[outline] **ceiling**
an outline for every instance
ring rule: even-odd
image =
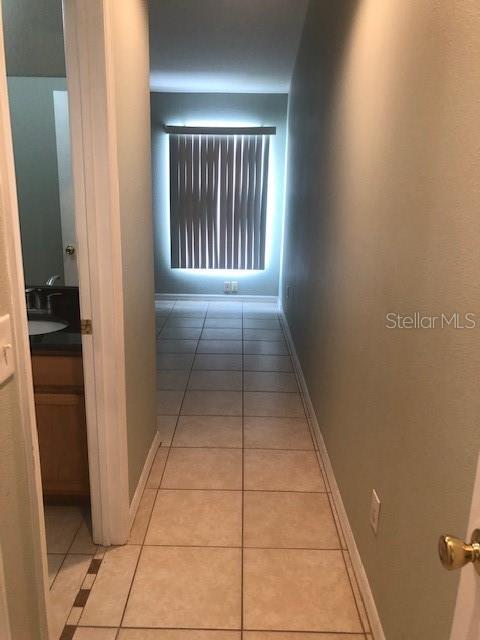
[[[150,48],[151,70],[150,82],[152,90],[170,92],[195,92],[288,93],[307,7],[308,0],[149,0],[150,22]]]

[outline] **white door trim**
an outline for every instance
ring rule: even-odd
[[[476,572],[472,564],[461,569],[460,578],[450,640],[477,640],[480,636],[480,577]],[[446,534],[457,535],[469,542],[474,528],[480,528],[480,456],[478,457],[477,466],[470,513],[467,531],[463,532],[445,532]]]
[[[6,595],[6,589],[3,566],[3,560],[2,551],[0,545],[0,637],[4,640],[12,640],[8,609]]]
[[[83,349],[92,512],[95,542],[105,545],[126,543],[129,533],[129,492],[128,469],[123,290],[120,215],[112,61],[110,47],[108,2],[95,0],[63,0],[66,61],[72,148],[81,316],[92,320],[93,334],[83,336]]]
[[[16,186],[10,116],[5,63],[2,13],[0,0],[0,210],[4,221],[6,236],[9,240],[6,246],[6,254],[9,280],[11,287],[11,311],[15,356],[15,376],[21,401],[19,407],[25,450],[29,499],[29,510],[31,517],[31,535],[33,542],[33,576],[37,593],[40,619],[39,638],[44,639],[48,636],[48,606],[49,590],[47,557],[40,464],[34,400],[30,350],[28,335],[25,296],[25,290]]]

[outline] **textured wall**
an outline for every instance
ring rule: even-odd
[[[134,493],[156,430],[155,387],[155,338],[153,240],[151,194],[150,125],[148,14],[144,0],[125,0],[120,4],[112,2],[110,8],[115,84],[115,110],[117,133],[123,271],[128,444],[130,496]]]
[[[433,0],[369,0],[334,3],[311,0],[296,67],[290,100],[286,243],[282,289],[287,316],[362,558],[367,570],[388,640],[441,640],[448,639],[459,576],[440,569],[436,548],[438,534],[446,531],[465,536],[480,439],[478,381],[480,361],[478,330],[386,330],[385,313],[480,313],[480,198],[479,194],[480,50],[480,12],[477,0],[458,3]],[[372,488],[376,488],[383,502],[378,537],[374,536],[367,521]]]
[[[224,294],[224,280],[238,280],[240,294],[255,295],[277,295],[279,278],[284,206],[284,184],[287,96],[282,94],[214,94],[158,93],[152,92],[151,97],[152,121],[152,146],[155,234],[155,261],[156,293]],[[219,123],[227,122],[238,125],[267,126],[277,126],[277,132],[271,141],[269,196],[267,231],[268,238],[265,270],[252,273],[244,272],[201,273],[170,268],[169,191],[169,165],[168,136],[162,129],[162,124]]]

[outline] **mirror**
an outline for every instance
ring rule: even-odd
[[[38,23],[40,39],[32,42],[31,18],[23,4],[7,0],[4,6],[4,17],[7,27],[6,46],[7,74],[22,245],[26,286],[43,286],[48,283],[58,286],[79,286],[76,261],[73,185],[71,165],[68,101],[61,24],[61,2],[55,11],[42,11],[43,20],[55,21],[55,25]],[[52,41],[50,37],[54,25],[58,37]]]

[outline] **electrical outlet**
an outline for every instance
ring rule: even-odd
[[[231,284],[231,293],[234,294],[238,293],[238,282],[236,281],[232,281]]]
[[[375,490],[373,490],[372,493],[369,518],[370,524],[375,534],[377,534],[379,522],[381,502]]]
[[[224,284],[224,293],[229,294],[232,292],[232,283],[228,281],[225,281]]]

